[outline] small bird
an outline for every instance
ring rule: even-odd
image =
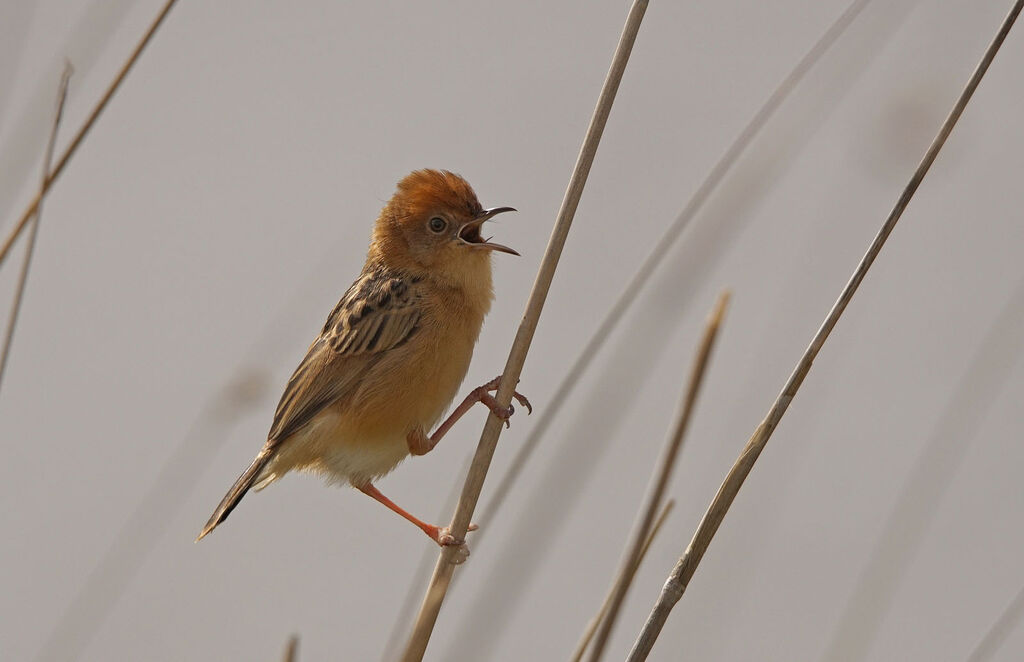
[[[440,545],[463,545],[444,528],[425,523],[390,501],[372,483],[391,471],[410,454],[422,455],[430,451],[459,418],[480,401],[507,424],[514,408],[500,406],[490,392],[498,388],[501,377],[473,390],[432,434],[427,434],[451,404],[465,375],[485,316],[493,300],[491,252],[519,253],[480,236],[481,224],[512,207],[483,208],[469,183],[453,172],[423,169],[405,176],[377,218],[363,271],[337,304],[284,389],[267,440],[248,469],[235,482],[196,539],[201,540],[222,522],[251,488],[258,491],[293,469],[321,474],[330,483],[348,483],[416,525]],[[514,398],[532,413],[530,402],[516,391]]]

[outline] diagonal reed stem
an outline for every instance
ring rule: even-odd
[[[589,660],[595,662],[600,660],[609,639],[619,612],[639,562],[644,542],[666,490],[693,413],[719,329],[727,307],[730,295],[727,290],[722,292],[708,318],[702,338],[698,347],[684,395],[678,419],[657,467],[651,489],[640,517],[640,521],[630,548],[625,557],[617,580],[612,590],[606,617],[601,622]]]
[[[5,260],[16,239],[25,228],[30,220],[36,213],[45,195],[59,176],[129,72],[177,0],[167,0],[162,8],[104,93],[44,181],[42,186],[5,239],[0,251],[0,265]]]
[[[35,248],[42,211],[42,200],[45,193],[47,179],[50,171],[57,136],[65,105],[69,80],[73,70],[70,62],[66,62],[59,84],[55,113],[45,150],[42,168],[40,187],[40,201],[30,219],[31,227],[9,315],[2,348],[0,352],[0,388],[3,381],[24,294]]]
[[[634,0],[596,106],[562,203],[519,328],[508,358],[496,398],[504,407],[509,404],[518,381],[549,289],[617,91],[648,4],[648,0]],[[502,420],[491,413],[486,422],[457,507],[450,525],[450,532],[459,540],[465,536],[482,488],[502,427]],[[403,658],[407,662],[418,662],[423,657],[454,570],[456,549],[447,547],[442,549]]]
[[[639,662],[646,660],[672,609],[681,597],[740,488],[791,403],[817,355],[852,298],[873,262],[927,173],[995,56],[1024,5],[1024,0],[1017,0],[1005,19],[964,89],[889,215],[873,241],[762,422],[755,431],[726,477],[699,525],[690,544],[673,569],[626,661]]]

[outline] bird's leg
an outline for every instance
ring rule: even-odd
[[[514,409],[511,404],[506,408],[499,405],[496,399],[490,395],[490,391],[497,391],[502,378],[499,376],[487,383],[472,390],[463,401],[435,431],[428,437],[422,429],[418,427],[407,434],[407,442],[410,452],[414,455],[423,455],[431,451],[452,426],[478,402],[485,404],[497,417],[505,421],[506,427],[510,426],[508,420],[514,414]],[[514,392],[514,397],[519,404],[527,408],[528,413],[532,413],[532,406],[527,398],[518,392]]]
[[[381,493],[377,488],[370,483],[366,483],[362,485],[356,485],[356,488],[420,528],[429,537],[441,546],[448,546],[452,545],[459,546],[463,545],[465,541],[457,541],[449,532],[447,527],[440,527],[428,524],[417,518],[403,509]],[[468,530],[472,531],[478,528],[475,524],[471,524]]]

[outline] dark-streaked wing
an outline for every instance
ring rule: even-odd
[[[379,267],[365,269],[360,277],[349,289],[329,316],[321,332],[290,379],[277,408],[268,439],[273,445],[286,439],[312,420],[320,411],[346,394],[375,363],[374,356],[400,345],[414,333],[420,319],[421,309],[414,290],[415,280]]]

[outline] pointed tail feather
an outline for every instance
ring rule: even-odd
[[[196,543],[207,535],[223,522],[240,501],[259,479],[261,473],[274,455],[265,448],[259,453],[254,461],[248,468],[236,481],[220,503],[196,539]]]

